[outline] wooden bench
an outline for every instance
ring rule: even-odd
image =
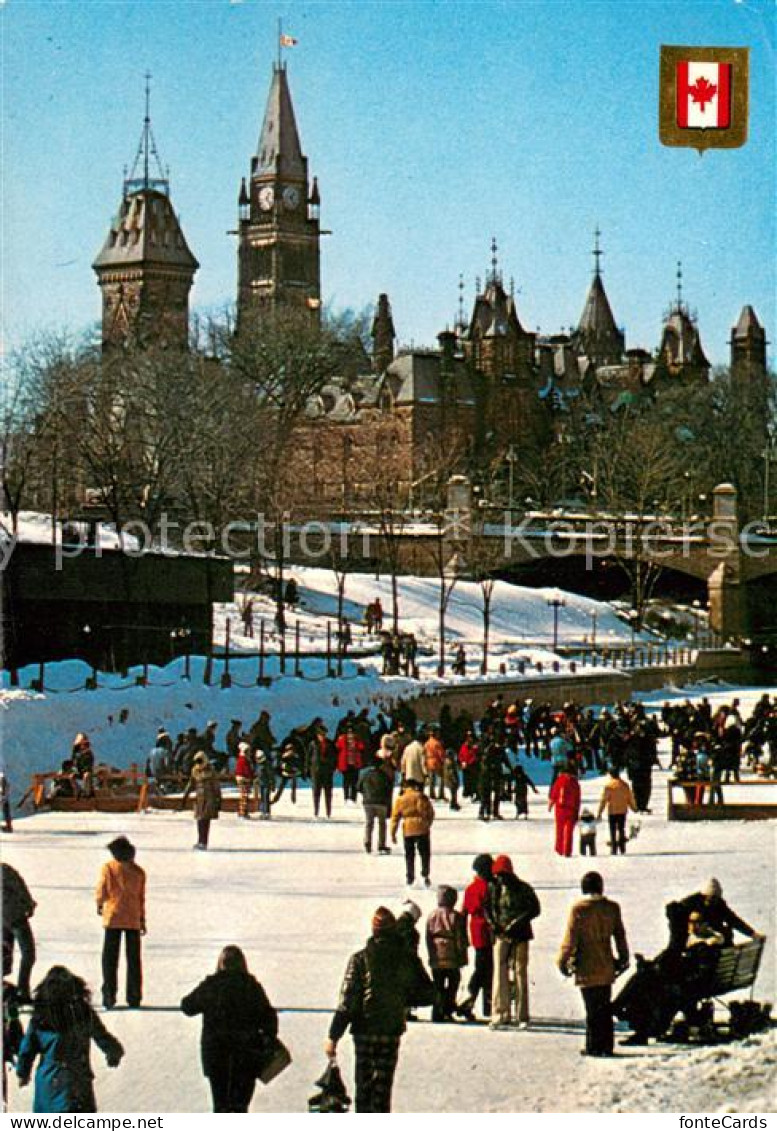
[[[777,819],[777,792],[772,801],[708,803],[705,799],[713,786],[720,784],[725,796],[725,791],[757,786],[763,790],[777,785],[777,779],[747,779],[739,782],[719,783],[708,781],[686,781],[671,779],[667,783],[667,819],[671,821],[754,820]],[[675,801],[674,793],[675,789],[682,789],[686,799],[679,803]]]
[[[702,993],[688,1000],[695,1007],[696,1019],[695,1027],[684,1020],[675,1022],[669,1038],[682,1042],[697,1041],[707,1044],[729,1039],[740,1039],[770,1026],[771,1004],[759,1004],[753,1000],[753,990],[760,966],[765,942],[763,937],[744,943],[721,947],[717,953],[715,967],[711,971]],[[720,1000],[724,995],[750,989],[748,1000],[727,1002]],[[726,1010],[728,1015],[724,1021],[715,1022],[715,1002]]]
[[[759,970],[765,944],[765,938],[757,938],[741,944],[734,944],[720,948],[717,957],[717,962],[712,975],[712,982],[707,991],[706,997],[717,1000],[726,994],[740,990],[750,989],[752,995],[754,986]]]

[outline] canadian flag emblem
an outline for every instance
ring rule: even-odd
[[[676,66],[677,125],[684,129],[727,129],[731,122],[731,104],[732,64],[720,62],[705,62],[690,60],[681,60]]]

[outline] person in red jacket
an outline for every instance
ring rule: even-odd
[[[476,767],[479,755],[479,747],[473,731],[469,729],[459,750],[458,758],[462,770],[463,784],[463,792],[465,797],[471,797],[475,791],[474,785],[476,776]]]
[[[555,850],[557,854],[568,857],[572,855],[574,829],[579,816],[581,801],[581,789],[575,772],[571,765],[559,773],[549,792],[549,810],[554,812],[556,833]]]
[[[337,756],[337,767],[342,775],[345,802],[352,801],[356,804],[359,773],[363,763],[364,744],[358,737],[353,726],[349,725],[344,733],[340,735],[336,742]]]
[[[489,919],[490,913],[490,891],[489,884],[492,877],[493,860],[489,854],[480,854],[473,861],[474,878],[465,890],[462,908],[468,927],[469,937],[475,952],[473,974],[468,986],[468,996],[455,1011],[461,1016],[473,1019],[473,1009],[478,993],[482,991],[484,1017],[491,1017],[493,970],[493,934]]]

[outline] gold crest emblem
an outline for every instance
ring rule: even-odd
[[[659,136],[663,145],[691,147],[702,153],[709,148],[738,148],[746,143],[748,131],[749,80],[749,49],[740,47],[661,46],[660,58]]]

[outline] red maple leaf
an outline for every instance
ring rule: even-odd
[[[704,77],[699,77],[693,87],[688,88],[692,101],[699,105],[702,113],[706,110],[706,103],[710,101],[715,97],[717,90],[717,86],[711,83]]]

